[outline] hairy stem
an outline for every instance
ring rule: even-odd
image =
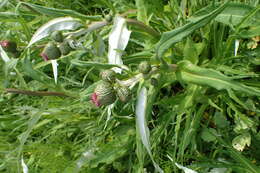
[[[65,93],[60,92],[56,92],[40,91],[33,91],[23,90],[12,88],[8,88],[4,90],[6,91],[5,92],[9,93],[18,94],[22,94],[32,96],[51,96],[66,97],[75,97],[70,95],[69,95]]]

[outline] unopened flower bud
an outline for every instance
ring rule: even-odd
[[[68,41],[63,41],[63,42],[59,44],[59,48],[62,55],[68,55],[72,50],[72,49],[69,44]]]
[[[113,17],[112,15],[111,15],[106,15],[105,18],[106,21],[110,23],[111,21],[112,23]]]
[[[101,72],[100,75],[100,76],[102,79],[104,81],[112,83],[115,81],[116,77],[116,73],[112,70],[105,70]]]
[[[42,57],[45,61],[50,60],[56,59],[60,57],[61,55],[61,53],[59,49],[54,43],[51,42],[47,44],[44,48],[41,54]]]
[[[17,44],[15,42],[7,40],[2,40],[4,41],[0,41],[0,44],[6,52],[16,53],[17,51]]]
[[[54,31],[51,35],[51,37],[54,41],[59,42],[63,42],[63,35],[61,31]]]
[[[128,87],[121,86],[117,88],[116,89],[117,95],[120,101],[125,102],[129,101],[131,97],[131,92]]]
[[[148,74],[151,70],[151,66],[149,62],[145,61],[144,61],[140,63],[138,67],[139,72],[140,72],[144,74]]]
[[[151,78],[151,85],[156,86],[158,86],[158,80],[155,78]]]
[[[110,83],[104,81],[97,85],[94,91],[94,92],[91,97],[92,102],[97,106],[106,106],[111,104],[115,102],[116,98],[116,96],[113,88]]]

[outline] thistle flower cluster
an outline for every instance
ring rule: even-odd
[[[102,80],[102,82],[97,85],[95,89],[93,94],[91,95],[91,99],[94,104],[99,107],[102,106],[106,106],[111,104],[115,102],[117,98],[121,101],[123,102],[127,102],[131,97],[131,93],[128,87],[122,86],[121,86],[117,83],[116,82],[116,73],[112,70],[105,70],[100,73],[100,76]]]
[[[68,55],[73,49],[70,45],[69,43],[70,39],[64,39],[64,37],[61,31],[54,31],[51,35],[51,39],[54,41],[50,41],[44,48],[41,54],[40,54],[45,61],[57,59],[61,57],[61,55]]]

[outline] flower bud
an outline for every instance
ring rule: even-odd
[[[17,44],[15,42],[7,40],[2,40],[4,41],[0,41],[0,44],[6,52],[17,53]]]
[[[117,96],[119,97],[120,101],[125,102],[129,101],[131,97],[131,92],[128,87],[121,86],[117,88],[116,87]]]
[[[113,88],[110,83],[104,81],[97,85],[94,91],[94,92],[91,97],[92,102],[97,106],[106,106],[111,104],[115,102],[116,98],[116,96]]]
[[[51,37],[54,41],[59,42],[63,42],[63,36],[61,31],[54,31],[51,35]]]
[[[59,44],[59,49],[62,55],[68,55],[72,50],[72,49],[69,44],[68,41],[63,41],[63,42]]]
[[[151,66],[149,62],[145,61],[144,61],[140,63],[138,67],[139,72],[140,72],[144,74],[148,74],[151,70]]]
[[[105,18],[106,21],[110,23],[111,21],[112,23],[113,17],[112,15],[111,15],[106,15]]]
[[[61,55],[61,53],[59,49],[58,48],[54,43],[51,42],[47,44],[44,48],[41,54],[42,57],[45,61],[50,60],[56,59],[60,57]]]
[[[100,75],[100,76],[102,79],[104,81],[112,83],[115,81],[116,77],[116,73],[112,70],[105,70],[101,72]]]
[[[151,78],[150,82],[151,80],[151,85],[156,86],[154,87],[158,86],[158,80],[155,78]]]

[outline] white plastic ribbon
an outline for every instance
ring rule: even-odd
[[[235,40],[235,45],[234,56],[237,56],[237,54],[239,46],[239,40]]]
[[[147,100],[147,89],[144,87],[142,87],[138,95],[136,107],[136,122],[137,126],[141,139],[141,140],[149,155],[152,161],[156,171],[160,173],[163,173],[163,171],[159,166],[154,160],[152,155],[150,142],[149,131],[148,127],[147,126],[145,114],[146,114]]]
[[[180,169],[181,169],[186,173],[197,173],[197,172],[193,170],[183,166],[177,163],[175,163],[176,166]]]
[[[23,173],[29,173],[28,168],[23,159],[23,156],[21,160],[21,164],[23,171]]]
[[[4,62],[6,62],[10,61],[10,59],[0,44],[0,55]]]
[[[57,85],[58,71],[58,65],[57,60],[51,60],[52,68],[53,70],[53,74],[55,82]]]
[[[126,22],[125,19],[119,16],[116,16],[114,20],[114,24],[112,29],[109,35],[109,41],[108,60],[109,64],[112,64],[123,65],[123,62],[121,58],[122,54],[122,53],[125,49],[128,43],[130,37],[131,31],[128,30],[126,26]],[[116,73],[120,73],[123,71],[119,68],[115,67],[113,69]]]

